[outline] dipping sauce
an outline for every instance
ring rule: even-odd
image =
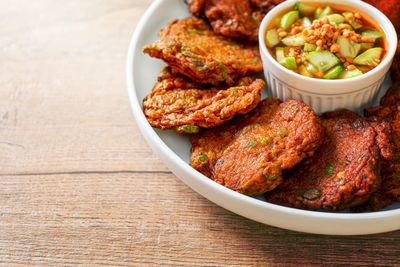
[[[265,41],[271,54],[284,67],[302,75],[314,78],[327,79],[345,79],[359,76],[378,66],[386,52],[386,43],[382,30],[372,22],[370,18],[354,10],[349,10],[345,7],[303,2],[297,2],[293,9],[276,18],[275,22],[268,29],[265,36]]]

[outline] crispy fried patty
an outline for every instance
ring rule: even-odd
[[[293,167],[303,159],[313,154],[313,151],[322,143],[322,128],[319,120],[311,108],[300,101],[292,100],[282,103],[276,99],[268,99],[262,101],[255,110],[222,126],[205,131],[192,137],[192,144],[191,165],[196,169],[221,184],[233,190],[249,195],[259,195],[273,189],[282,182],[281,171]]]
[[[215,32],[227,37],[256,41],[258,38],[258,32],[259,26],[265,14],[276,5],[284,0],[189,0],[189,9],[194,15],[199,16],[204,14],[210,22],[211,25]]]
[[[391,88],[382,99],[380,106],[368,109],[367,114],[368,117],[378,121],[386,121],[391,125],[392,133],[390,141],[394,146],[394,155],[392,159],[384,161],[383,164],[381,173],[382,179],[382,184],[378,191],[373,194],[368,202],[363,206],[356,208],[356,211],[376,211],[396,202],[400,201],[400,84],[398,83]]]
[[[262,63],[260,57],[258,46],[254,44],[232,41],[214,33],[210,27],[204,20],[196,18],[188,18],[181,20],[175,20],[159,31],[158,40],[153,44],[144,47],[144,52],[153,57],[160,58],[169,64],[174,70],[186,76],[199,83],[217,84],[226,83],[230,85],[234,84],[236,80],[242,77],[257,73],[262,71]]]
[[[255,108],[260,101],[260,94],[265,84],[264,80],[247,77],[243,78],[235,85],[231,87],[206,87],[202,85],[191,81],[180,75],[171,74],[167,68],[160,77],[152,92],[143,100],[143,107],[144,113],[147,119],[152,126],[162,129],[169,129],[173,128],[179,132],[186,133],[193,133],[198,132],[199,127],[206,128],[214,127],[223,123],[229,120],[236,114],[244,114]]]
[[[341,111],[324,114],[322,121],[326,134],[325,142],[312,158],[308,159],[284,175],[284,182],[274,191],[266,194],[267,201],[273,203],[291,207],[314,210],[323,209],[335,211],[364,203],[375,190],[380,186],[379,163],[381,156],[390,157],[390,146],[387,142],[387,133],[388,125],[369,123],[365,119],[350,111]]]

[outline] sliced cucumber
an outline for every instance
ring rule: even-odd
[[[324,50],[320,51],[314,51],[307,54],[306,59],[318,69],[318,71],[325,72],[330,69],[334,66],[341,62],[340,61],[333,53],[332,53],[328,51]]]
[[[266,45],[271,48],[275,46],[280,42],[277,30],[276,29],[272,29],[267,31],[265,39]]]
[[[304,46],[304,51],[308,52],[315,51],[317,47],[315,44],[305,43]]]
[[[304,17],[302,20],[302,24],[304,28],[307,28],[311,26],[312,24],[311,20],[307,17]]]
[[[278,62],[279,63],[289,69],[296,69],[297,67],[295,57],[285,57],[284,48],[282,47],[277,47],[276,50],[276,59]]]
[[[361,28],[362,26],[362,24],[361,24],[355,20],[352,22],[350,22],[350,24],[353,28],[354,29],[356,30]]]
[[[325,79],[334,79],[338,77],[345,69],[342,65],[338,65],[334,67],[327,72],[323,77]]]
[[[326,17],[329,15],[333,13],[333,11],[331,7],[330,6],[326,6],[322,11],[318,18],[319,19]]]
[[[313,75],[315,77],[319,78],[323,78],[324,74],[323,72],[319,71],[318,70],[315,66],[310,63],[306,63],[305,67],[307,71]]]
[[[355,43],[343,36],[339,36],[337,40],[337,44],[339,44],[340,48],[340,53],[345,57],[355,58],[358,54],[360,50],[361,45],[357,43]]]
[[[286,67],[289,69],[296,69],[297,67],[297,65],[295,57],[286,57],[285,60]]]
[[[285,60],[285,56],[284,49],[283,47],[277,47],[276,50],[276,59],[281,65],[285,65],[286,64]]]
[[[344,12],[343,15],[345,19],[345,21],[346,21],[356,30],[360,29],[361,27],[362,29],[362,26],[355,18],[353,13],[351,12]]]
[[[319,7],[315,10],[314,14],[314,18],[317,19],[319,18],[323,10],[323,9]]]
[[[341,79],[346,79],[355,77],[359,76],[363,74],[363,72],[356,68],[356,69],[349,71],[351,70],[347,70],[343,71],[339,77]]]
[[[313,65],[309,63],[305,65],[305,69],[310,73],[315,74],[319,72],[317,68]]]
[[[338,24],[343,23],[345,19],[344,18],[342,15],[338,14],[332,14],[327,16],[328,19],[331,24]]]
[[[292,24],[296,22],[297,19],[299,19],[299,12],[297,11],[291,11],[282,16],[280,23],[280,27],[285,30],[285,31],[289,29]]]
[[[298,69],[299,69],[299,74],[304,75],[302,76],[313,77],[313,75],[308,71],[307,71],[306,67],[302,64],[303,65],[300,65]]]
[[[287,46],[303,46],[305,43],[305,38],[302,36],[289,36],[287,37],[282,39],[283,44],[285,44]]]
[[[361,33],[362,36],[365,36],[370,37],[374,39],[374,41],[377,39],[382,38],[382,33],[378,31],[369,29],[365,30],[364,29]]]
[[[379,47],[375,47],[377,48],[373,48],[369,49],[358,56],[353,60],[353,63],[358,65],[362,65],[373,66],[373,67],[377,66],[380,62],[383,51],[383,49]]]
[[[297,2],[295,5],[295,10],[297,10],[301,13],[299,14],[304,17],[311,16],[313,15],[316,9],[316,7],[311,5],[300,2]]]
[[[360,52],[363,52],[369,49],[374,47],[374,44],[372,43],[360,43]]]

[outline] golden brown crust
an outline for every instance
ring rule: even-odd
[[[190,12],[196,16],[201,16],[201,15],[203,11],[205,6],[206,0],[187,0],[188,5]]]
[[[145,46],[143,51],[153,57],[159,58],[165,61],[176,71],[190,78],[196,82],[215,85],[225,83],[232,85],[241,77],[251,75],[262,71],[262,64],[259,52],[258,46],[254,44],[239,42],[223,38],[223,37],[214,33],[206,22],[197,18],[188,18],[181,20],[175,20],[159,31],[159,39],[153,44]]]
[[[372,195],[369,201],[364,205],[355,209],[355,211],[375,211],[380,210],[396,202],[400,201],[400,84],[395,84],[386,94],[381,101],[381,105],[377,107],[369,108],[366,113],[369,118],[378,121],[384,121],[391,124],[392,134],[390,141],[394,146],[394,155],[392,159],[384,161],[381,174],[382,178],[382,184],[378,191]]]
[[[267,201],[277,204],[291,207],[314,210],[323,209],[335,211],[365,203],[373,192],[380,186],[380,148],[385,148],[385,153],[381,153],[386,157],[391,157],[390,149],[386,147],[390,145],[381,143],[388,138],[379,136],[387,133],[382,127],[388,128],[388,124],[377,129],[376,123],[371,123],[351,111],[341,111],[324,114],[322,121],[326,134],[325,142],[312,158],[308,159],[297,167],[285,174],[283,183],[274,191],[266,195]]]
[[[227,37],[234,38],[238,38],[255,41],[258,40],[258,32],[259,26],[265,14],[276,5],[284,0],[191,0],[189,3],[189,10],[196,16],[205,15],[210,22],[215,32]]]
[[[223,126],[208,130],[192,137],[192,146],[191,165],[196,169],[221,184],[231,189],[247,195],[259,195],[273,189],[281,183],[281,170],[291,168],[305,158],[311,155],[322,142],[322,128],[319,120],[311,108],[300,101],[292,100],[282,103],[276,99],[268,99],[261,102],[254,111]]]
[[[147,95],[143,102],[143,107],[144,113],[147,119],[152,126],[162,129],[169,129],[177,127],[189,127],[187,133],[192,133],[196,132],[196,127],[209,128],[219,125],[229,120],[236,114],[244,114],[255,108],[260,101],[260,94],[265,84],[263,80],[246,77],[241,79],[235,86],[229,87],[216,87],[208,88],[203,85],[192,82],[180,75],[174,75],[164,70],[151,94]],[[179,128],[181,132],[185,132],[185,128]]]

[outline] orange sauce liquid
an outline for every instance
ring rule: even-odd
[[[362,12],[352,7],[347,6],[338,4],[326,3],[312,3],[305,1],[300,1],[308,4],[306,5],[311,5],[317,7],[323,8],[329,5],[332,9],[334,14],[335,12],[340,14],[344,12],[349,11],[354,13],[356,12],[360,13],[361,17],[361,21],[363,26],[362,28],[368,29],[372,29],[380,32],[383,37],[378,39],[374,47],[382,47],[384,51],[382,56],[381,61],[385,58],[388,50],[388,44],[385,33],[380,26],[374,19]],[[272,22],[268,25],[267,29],[278,28],[277,20],[272,20]],[[279,21],[282,16],[289,11],[294,10],[294,7],[293,7],[281,12],[277,17]],[[374,68],[367,70],[363,70],[364,74],[365,73]],[[315,19],[312,17],[308,17],[312,21]],[[274,52],[268,48],[273,56]]]

